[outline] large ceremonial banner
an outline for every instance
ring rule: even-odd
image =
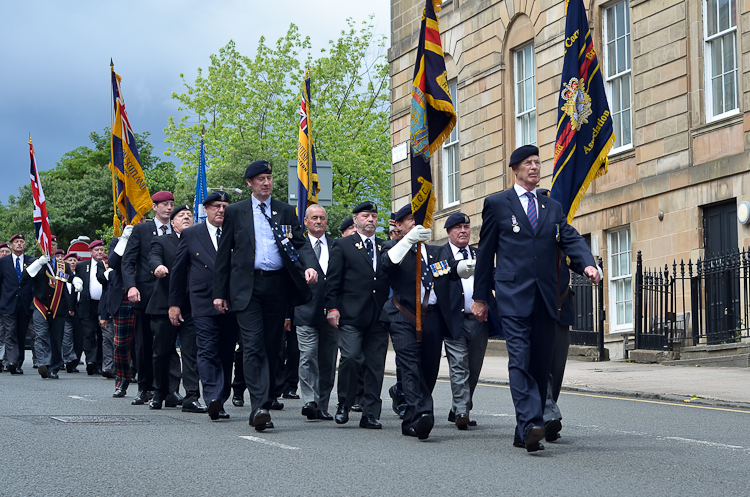
[[[30,175],[33,203],[33,219],[35,228],[36,238],[42,253],[50,257],[55,257],[51,250],[51,232],[46,204],[46,200],[40,180],[32,142],[29,139],[30,155]]]
[[[416,223],[431,229],[436,203],[430,167],[430,154],[437,150],[450,134],[456,123],[457,117],[450,95],[436,11],[440,10],[442,0],[426,0],[422,18],[412,89],[411,126],[411,186],[412,196],[411,205]]]
[[[583,0],[567,0],[566,5],[565,54],[559,98],[557,132],[554,154],[554,164],[551,197],[560,202],[570,223],[582,199],[592,180],[607,173],[608,160],[607,156],[614,142],[613,122],[606,96],[601,71],[593,45]]]
[[[304,227],[304,217],[308,205],[319,203],[318,195],[320,191],[315,154],[315,149],[311,131],[310,90],[311,82],[308,70],[302,88],[299,132],[297,173],[298,177],[297,192],[297,212],[300,225]]]
[[[111,160],[109,167],[113,175],[113,196],[115,213],[113,223],[116,237],[120,235],[121,218],[127,224],[137,224],[143,215],[151,209],[152,203],[141,165],[134,135],[127,116],[120,86],[121,78],[115,73],[113,64],[111,64],[112,99],[111,146]]]
[[[194,204],[194,224],[196,225],[206,221],[207,215],[203,203],[208,195],[206,173],[205,147],[203,133],[202,135],[200,144],[199,161],[199,165],[196,180],[196,190]]]

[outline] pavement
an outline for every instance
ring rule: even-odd
[[[638,364],[622,360],[617,360],[602,362],[587,362],[568,359],[563,384],[563,391],[575,391],[596,394],[665,400],[715,406],[723,406],[750,409],[750,368],[702,367],[665,366],[657,364]],[[485,383],[507,385],[509,381],[507,356],[486,356],[480,376],[480,381]],[[386,361],[386,374],[395,375],[395,353],[389,349]],[[442,358],[439,376],[442,379],[449,379],[447,359]]]

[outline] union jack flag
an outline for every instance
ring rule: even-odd
[[[51,250],[51,231],[47,212],[46,201],[39,176],[32,142],[29,140],[30,152],[30,174],[33,202],[33,218],[37,241],[43,253],[49,257],[52,257]]]

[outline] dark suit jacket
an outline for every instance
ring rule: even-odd
[[[214,298],[228,300],[231,311],[241,311],[247,308],[252,297],[254,278],[255,238],[252,197],[227,207],[222,227],[222,234],[217,254],[214,275]],[[312,296],[304,277],[305,269],[315,267],[316,257],[308,241],[304,239],[303,233],[298,221],[295,208],[285,203],[271,199],[271,217],[278,225],[289,225],[293,228],[291,242],[299,254],[299,261],[295,263],[288,259],[278,242],[276,242],[286,271],[289,278],[289,306],[297,306],[308,302]]]
[[[558,320],[558,249],[571,258],[573,270],[582,271],[587,266],[595,266],[594,259],[583,239],[573,227],[568,225],[560,203],[544,195],[536,195],[539,206],[537,232],[533,231],[515,190],[511,189],[490,196],[485,199],[482,217],[483,223],[480,233],[479,253],[475,277],[474,300],[487,302],[494,282],[499,316],[528,317],[533,311],[537,288],[551,317]],[[518,233],[513,231],[512,220],[514,215],[520,228]],[[555,239],[559,232],[559,242]]]
[[[165,265],[170,272],[164,278],[157,278],[153,293],[151,295],[146,309],[146,313],[151,314],[156,314],[167,315],[169,307],[168,303],[170,288],[171,273],[174,263],[176,253],[180,238],[176,233],[172,233],[160,236],[154,237],[151,242],[151,249],[148,261],[150,271],[152,275],[159,265]]]
[[[79,277],[83,283],[83,288],[80,294],[80,297],[76,306],[76,311],[79,318],[85,319],[90,317],[92,313],[99,315],[99,302],[96,302],[96,309],[92,304],[90,293],[90,274],[92,263],[94,267],[93,271],[97,271],[97,266],[99,265],[104,266],[103,263],[97,265],[92,259],[82,262],[77,265],[75,271],[75,276]],[[104,298],[104,284],[103,289],[102,298]]]
[[[22,281],[30,281],[32,285],[32,294],[44,304],[49,305],[52,299],[54,289],[48,285],[49,278],[47,275],[47,270],[46,266],[41,268],[33,278],[25,269],[23,272]],[[75,291],[72,295],[68,290],[67,285],[63,284],[63,292],[57,312],[55,317],[64,317],[68,316],[68,310],[75,310]],[[74,275],[69,265],[65,262],[65,271],[68,276],[68,282],[72,282]],[[49,263],[52,264],[54,260]]]
[[[314,284],[309,285],[312,295],[311,300],[305,304],[294,308],[293,315],[293,326],[304,326],[319,327],[327,323],[326,319],[327,309],[325,303],[325,299],[327,284],[327,274],[323,272],[318,260],[316,258],[314,266],[318,274],[318,282]],[[326,236],[329,256],[328,275],[331,271],[331,255],[336,241]],[[308,234],[304,234],[305,238],[309,244]]]
[[[113,269],[108,280],[104,278],[105,269],[103,264],[97,266],[97,278],[103,286],[103,293],[99,308],[99,313],[102,319],[109,319],[117,313],[122,302],[126,292],[121,272],[121,257],[113,251],[120,238],[113,238],[109,245],[108,262],[109,268]]]
[[[380,255],[383,251],[383,242],[376,237],[376,272],[372,268],[372,263],[363,244],[360,234],[356,232],[350,236],[337,240],[330,258],[325,303],[327,309],[337,309],[340,314],[340,324],[365,328],[373,325],[377,320],[384,304],[388,297],[390,288],[387,275],[383,270]]]
[[[389,249],[399,241],[391,240],[385,244],[381,258],[381,262],[384,270],[387,274],[393,291],[393,295],[403,307],[414,315],[416,311],[416,269],[417,254],[413,247],[399,264],[393,264],[387,254]],[[430,265],[442,261],[447,261],[452,270],[446,275],[433,277],[433,291],[437,297],[437,306],[446,325],[450,329],[451,325],[450,282],[459,279],[456,270],[457,263],[448,250],[441,246],[431,245],[425,245]],[[383,308],[381,320],[385,322],[408,322],[411,320],[398,310],[392,300],[388,299]]]
[[[4,257],[0,258],[0,315],[11,314],[15,314],[17,303],[17,294],[20,287],[22,308],[26,311],[27,315],[31,315],[31,305],[33,297],[31,281],[22,281],[19,285],[13,261],[12,254]],[[24,254],[22,264],[22,271],[36,259],[32,257]]]
[[[170,270],[171,275],[168,306],[179,306],[183,315],[190,313],[194,316],[211,316],[220,314],[213,306],[213,290],[216,253],[208,231],[207,222],[183,230],[175,254],[174,263]]]
[[[141,301],[133,304],[133,308],[145,309],[152,294],[156,281],[148,266],[148,258],[151,248],[151,240],[158,236],[155,222],[151,220],[142,224],[135,225],[128,242],[126,250],[122,257],[121,271],[126,291],[135,286],[140,291]]]
[[[448,323],[449,330],[454,340],[459,338],[463,329],[463,323],[465,314],[470,313],[470,309],[465,309],[465,301],[464,288],[461,279],[459,278],[450,281],[449,285],[450,311],[451,320]],[[453,252],[448,242],[443,246],[446,259],[450,257],[450,261],[454,261]],[[467,250],[469,250],[472,258],[476,259],[478,251],[474,247],[466,246]]]

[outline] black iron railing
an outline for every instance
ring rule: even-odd
[[[587,277],[571,272],[571,279],[570,283],[571,289],[574,293],[575,323],[571,328],[570,337],[570,343],[574,345],[595,346],[599,348],[599,360],[604,360],[604,326],[605,314],[603,302],[603,282],[592,284]],[[598,264],[602,268],[602,259],[598,257]]]

